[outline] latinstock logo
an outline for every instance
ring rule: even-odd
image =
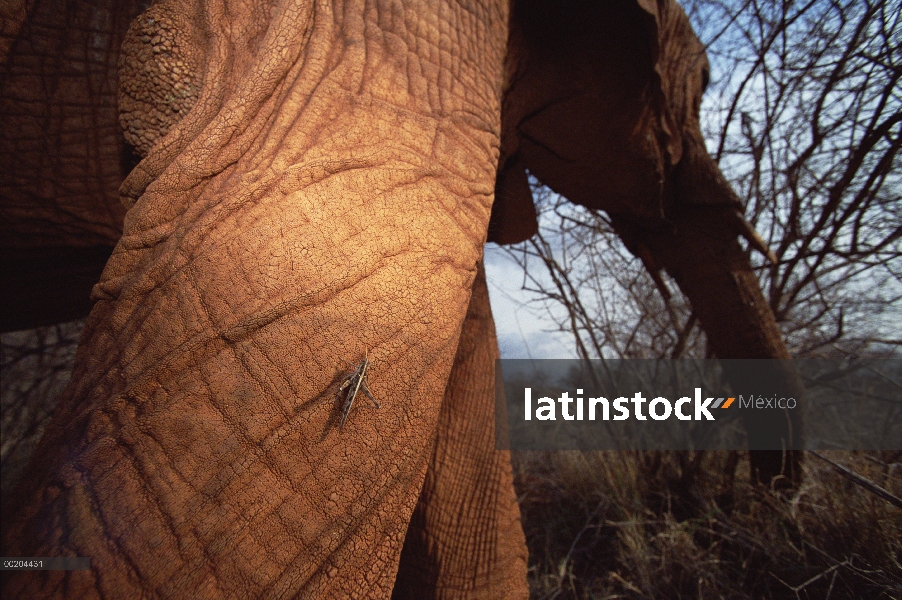
[[[817,359],[774,360],[754,359],[643,360],[511,359],[498,361],[496,373],[496,448],[519,450],[619,450],[642,451],[863,449],[902,450],[902,412],[898,392],[902,374],[902,359],[839,360]]]
[[[674,417],[682,421],[716,420],[711,410],[730,408],[735,403],[736,397],[703,397],[701,388],[695,387],[693,397],[683,396],[673,403],[667,397],[657,396],[649,400],[638,391],[631,397],[617,397],[612,402],[604,397],[596,397],[584,398],[584,389],[578,388],[575,397],[570,397],[569,392],[564,392],[555,400],[550,397],[539,397],[533,407],[532,388],[524,387],[524,421],[531,421],[534,415],[536,420],[547,421],[557,420],[558,408],[559,403],[561,419],[566,421],[601,420],[625,421],[632,417],[638,421],[654,420],[661,421]],[[757,407],[751,396],[746,404],[751,407]],[[570,411],[575,402],[575,414]],[[743,396],[739,396],[741,406]],[[648,401],[647,412],[645,405]],[[684,410],[691,410],[688,414]]]

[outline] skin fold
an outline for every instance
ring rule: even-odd
[[[32,255],[44,275],[21,283],[21,294],[65,293],[67,272],[83,281],[112,252],[90,297],[93,303],[70,382],[23,481],[2,513],[5,556],[90,556],[92,571],[3,573],[4,598],[79,597],[526,598],[526,552],[507,453],[494,451],[493,402],[497,348],[481,260],[486,238],[509,244],[531,235],[536,222],[525,169],[572,200],[608,212],[628,247],[671,273],[691,301],[719,357],[784,357],[786,350],[738,240],[737,200],[704,149],[697,116],[707,63],[682,11],[672,2],[559,3],[483,1],[323,1],[163,0],[132,20],[136,6],[43,0],[30,4],[3,66],[20,77],[19,90],[3,86],[4,118],[31,128],[27,136],[2,133],[3,213],[14,230],[4,251],[21,272]],[[85,79],[61,62],[48,74],[27,61],[62,14],[84,15],[87,25],[71,40],[72,48],[97,47],[102,82],[118,84],[118,113],[111,113],[109,95],[73,87],[75,118],[48,119],[61,96],[39,82],[51,75]],[[366,355],[368,384],[381,409],[358,397],[342,429],[336,391]],[[47,138],[40,123],[58,132],[73,124],[97,135],[34,151],[28,142]],[[65,301],[39,314],[16,313],[4,327],[58,320]],[[57,259],[66,248],[101,248],[68,268]],[[782,456],[773,457],[756,471],[765,480],[786,470]],[[131,146],[107,142],[113,120]],[[66,43],[41,50],[48,57],[69,51]],[[129,211],[108,208],[115,195]]]
[[[495,368],[489,368],[499,357],[484,268],[480,263],[451,374],[445,393],[435,436],[435,446],[417,506],[408,529],[393,596],[394,600],[473,597],[502,599],[522,597],[527,555],[512,475],[509,451],[495,451],[494,426]]]

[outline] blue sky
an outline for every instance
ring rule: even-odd
[[[523,273],[519,266],[514,263],[497,244],[489,243],[485,250],[485,261],[490,298],[502,358],[576,358],[572,334],[549,330],[555,325],[542,315],[542,308],[526,306],[532,296],[521,289]]]

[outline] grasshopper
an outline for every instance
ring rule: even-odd
[[[358,392],[362,391],[373,403],[378,408],[382,408],[372,395],[368,387],[367,377],[370,364],[367,351],[364,358],[352,373],[346,376],[343,380],[339,388],[337,395],[339,399],[343,398],[342,413],[340,424],[340,429],[342,429],[345,421],[351,409]]]

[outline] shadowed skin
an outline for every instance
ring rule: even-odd
[[[550,19],[544,3],[515,4],[510,29],[506,2],[274,2],[164,0],[137,18],[123,39],[119,17],[91,22],[99,13],[77,2],[42,3],[22,21],[4,65],[22,65],[22,93],[4,87],[4,99],[37,124],[24,105],[52,106],[55,97],[29,87],[26,38],[40,41],[41,19],[60,20],[55,10],[85,15],[98,43],[120,38],[119,115],[126,137],[143,158],[119,187],[126,213],[118,240],[104,213],[81,202],[109,203],[110,184],[74,195],[92,234],[86,245],[117,243],[99,281],[69,386],[10,506],[3,506],[4,556],[91,556],[92,571],[3,574],[3,597],[241,596],[476,598],[526,598],[526,551],[506,453],[493,450],[494,332],[480,259],[487,236],[506,243],[528,236],[535,219],[524,168],[573,200],[609,212],[630,249],[646,248],[688,294],[719,355],[746,351],[746,340],[762,340],[754,350],[778,358],[785,349],[736,237],[735,198],[705,152],[697,122],[704,58],[681,10],[670,2],[561,3]],[[17,163],[42,165],[41,151],[61,159],[58,180],[106,182],[110,160],[87,141],[77,149],[36,151],[15,136],[4,138],[3,186],[22,195],[4,214],[27,214],[28,199],[57,198],[16,175]],[[347,367],[367,351],[367,382],[382,408],[350,411],[341,429],[334,399]],[[52,246],[57,225],[73,210],[37,199],[41,238],[34,242],[24,227],[11,251]],[[672,251],[692,231],[716,232],[693,252]],[[110,62],[113,46],[101,44],[97,54]],[[605,22],[617,25],[608,36],[598,32]]]
[[[12,0],[0,8],[0,50],[0,258],[0,282],[6,298],[0,318],[0,331],[30,328],[84,317],[90,309],[89,294],[120,236],[125,209],[118,198],[118,188],[136,160],[123,140],[117,109],[118,55],[127,27],[140,11],[138,0],[36,0],[27,2]]]

